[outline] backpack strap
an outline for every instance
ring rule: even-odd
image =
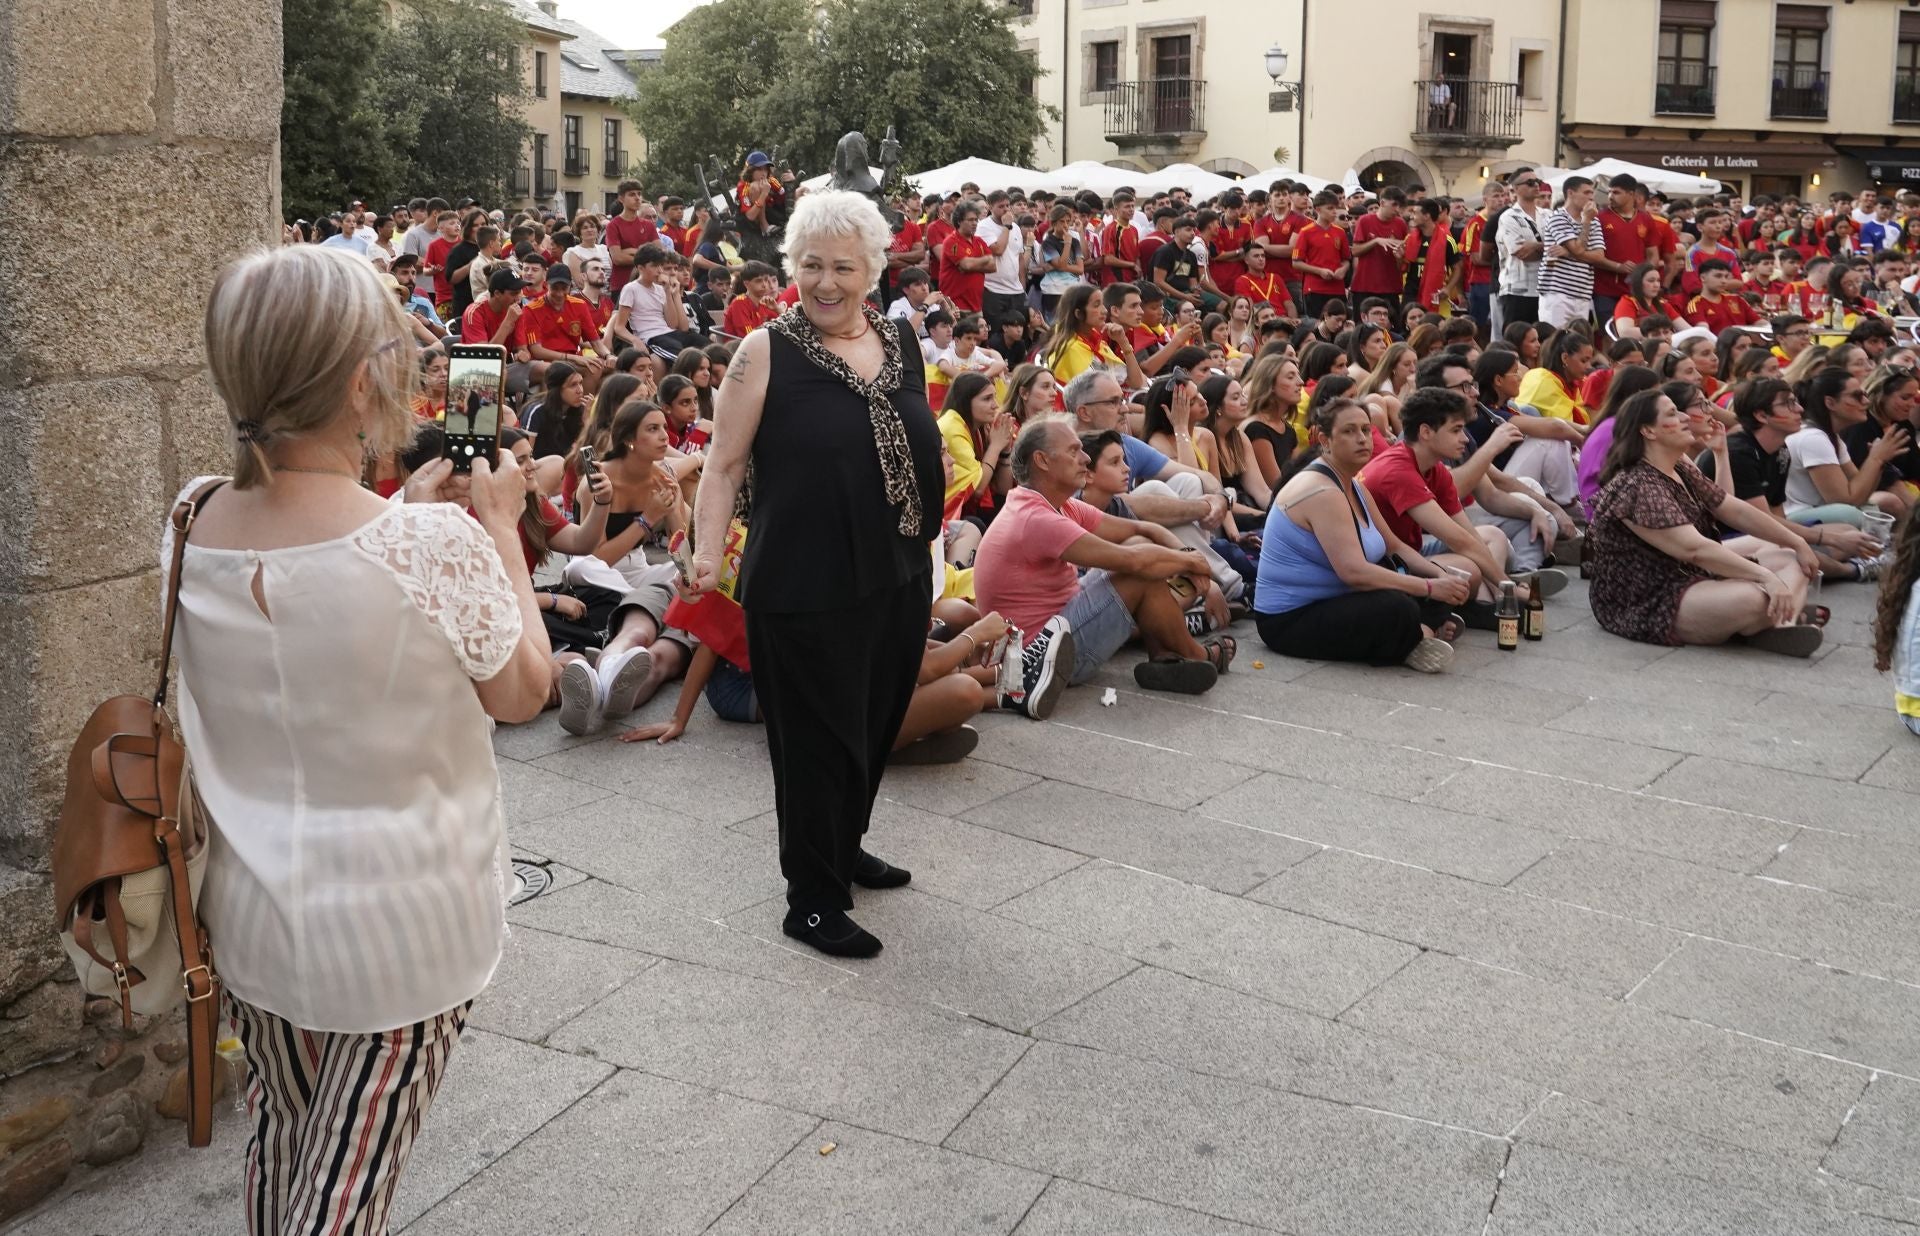
[[[171,651],[177,613],[180,582],[185,550],[191,527],[208,498],[226,482],[226,478],[211,479],[175,505],[169,517],[173,532],[173,542],[164,597],[165,604],[157,683],[153,696],[156,712],[163,709],[168,688]]]

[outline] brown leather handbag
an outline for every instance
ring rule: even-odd
[[[88,992],[119,998],[127,1027],[135,1010],[153,1015],[186,1002],[188,1038],[188,1129],[190,1146],[205,1147],[210,1142],[221,984],[214,969],[212,950],[194,901],[207,840],[184,748],[164,708],[182,565],[189,531],[204,502],[224,481],[214,479],[177,504],[170,516],[174,536],[168,574],[158,685],[151,697],[121,694],[96,707],[71,749],[53,856],[57,928]]]

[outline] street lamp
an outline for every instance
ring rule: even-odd
[[[1264,67],[1276,88],[1269,96],[1269,112],[1282,112],[1293,110],[1298,104],[1300,97],[1300,84],[1281,81],[1288,67],[1289,55],[1277,42],[1264,53]]]

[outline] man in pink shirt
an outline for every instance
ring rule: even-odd
[[[1210,688],[1233,654],[1230,641],[1204,648],[1187,631],[1183,603],[1172,587],[1186,585],[1186,596],[1206,584],[1207,564],[1158,525],[1113,516],[1075,498],[1088,477],[1089,462],[1069,419],[1039,416],[1023,426],[1013,446],[1011,465],[1016,485],[981,542],[974,564],[977,603],[983,612],[996,612],[1027,635],[1025,712],[1039,719],[1051,712],[1062,685],[1086,682],[1139,630],[1150,659],[1135,666],[1135,681],[1144,688],[1198,695]]]

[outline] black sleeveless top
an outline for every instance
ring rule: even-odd
[[[900,510],[887,501],[868,403],[839,380],[813,364],[795,343],[769,330],[770,375],[764,407],[750,456],[753,466],[752,511],[742,567],[740,602],[748,610],[798,613],[843,608],[914,579],[931,593],[931,541],[941,533],[944,485],[939,432],[928,404],[922,356],[909,324],[897,320],[904,369],[901,386],[890,398],[903,423],[920,497],[921,527],[912,538],[899,533]]]

